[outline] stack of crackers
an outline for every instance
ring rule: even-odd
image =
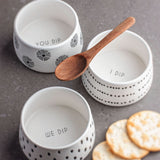
[[[160,151],[160,114],[156,112],[152,111],[142,111],[132,115],[128,120],[126,119],[120,120],[112,124],[108,129],[106,133],[106,141],[102,142],[96,146],[94,150],[93,151],[93,160],[126,160],[124,159],[131,160],[139,160],[149,154],[150,151],[154,152],[156,151]]]

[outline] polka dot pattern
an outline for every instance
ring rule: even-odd
[[[22,150],[28,159],[33,160],[41,160],[45,159],[50,160],[57,160],[61,159],[68,160],[83,160],[91,151],[93,147],[95,139],[95,128],[94,123],[92,118],[88,127],[88,131],[85,134],[79,141],[78,143],[73,146],[72,146],[69,148],[61,150],[49,150],[42,148],[37,145],[33,144],[25,135],[20,125],[19,134],[19,140]]]
[[[90,95],[96,100],[104,104],[114,106],[122,106],[129,105],[136,102],[145,96],[149,90],[151,86],[153,77],[153,72],[151,68],[147,71],[140,80],[134,81],[135,82],[129,85],[113,85],[109,83],[105,82],[107,83],[104,82],[93,74],[93,72],[88,68],[84,74],[82,76],[82,81],[85,88]]]

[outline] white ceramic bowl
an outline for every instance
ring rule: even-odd
[[[91,63],[86,71],[82,76],[83,85],[89,94],[96,100],[104,104],[112,106],[123,106],[132,104],[143,98],[146,95],[150,88],[152,83],[153,73],[152,55],[151,50],[149,46],[144,39],[135,33],[130,31],[127,31],[114,40],[108,45],[98,53]],[[108,30],[97,35],[90,43],[87,49],[91,48],[93,46],[101,40],[105,36],[112,30]]]
[[[19,137],[20,145],[25,155],[31,160],[41,160],[39,159],[48,160],[83,160],[89,153],[92,149],[95,139],[95,127],[90,108],[86,100],[78,93],[73,90],[63,87],[49,87],[51,88],[46,88],[39,91],[29,98],[29,99],[25,104],[21,114],[21,122],[19,132]]]
[[[80,26],[77,14],[71,6],[64,2],[60,0],[37,0],[31,2],[22,8],[18,13],[15,19],[14,26],[14,32],[13,37],[15,50],[18,57],[23,64],[29,68],[36,71],[49,73],[50,72],[54,72],[57,65],[63,60],[68,57],[81,52],[83,45],[83,40]]]

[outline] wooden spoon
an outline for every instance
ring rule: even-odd
[[[135,22],[135,18],[133,17],[129,17],[121,23],[115,28],[106,36],[97,44],[95,46],[88,50],[79,54],[77,54],[66,59],[58,65],[55,71],[55,74],[58,79],[65,81],[73,80],[77,78],[83,74],[88,67],[90,63],[97,53],[109,43],[121,34],[126,30],[132,26]]]

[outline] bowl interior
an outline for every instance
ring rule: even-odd
[[[86,129],[88,125],[89,121],[89,111],[86,102],[81,96],[71,90],[66,89],[59,87],[61,88],[53,88],[41,91],[33,95],[27,102],[24,107],[22,114],[22,125],[26,133],[31,140],[35,143],[41,146],[48,148],[52,148],[63,147],[72,143],[82,136]]]
[[[17,32],[22,39],[27,43],[34,46],[42,46],[40,47],[46,46],[50,46],[58,44],[66,40],[71,34],[73,32],[76,25],[76,17],[75,13],[71,7],[64,2],[62,0],[62,2],[58,0],[37,0],[39,1],[34,1],[30,3],[21,9],[16,18],[15,23],[17,31]]]
[[[114,40],[99,52],[96,56],[91,63],[89,67],[95,74],[101,78],[106,81],[113,82],[125,82],[130,81],[136,78],[142,74],[145,70],[149,62],[150,57],[148,47],[145,41],[140,37],[134,33],[129,31],[126,31],[121,35]],[[111,31],[106,31],[102,33],[101,33],[94,38],[90,43],[88,47],[88,49],[95,45],[97,43]]]

